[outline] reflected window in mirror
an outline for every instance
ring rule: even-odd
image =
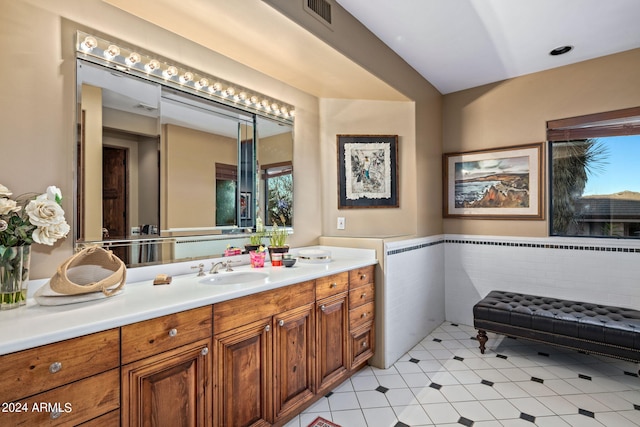
[[[293,219],[293,170],[291,162],[284,162],[280,164],[264,165],[262,170],[262,174],[264,181],[264,194],[266,218],[265,225],[271,225],[277,224],[280,226],[292,227]]]

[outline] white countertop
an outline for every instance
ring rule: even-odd
[[[28,298],[26,307],[0,312],[0,324],[4,328],[0,338],[0,355],[101,331],[120,326],[260,292],[362,267],[377,263],[374,250],[350,249],[322,246],[317,248],[329,249],[332,254],[332,261],[323,265],[298,262],[292,267],[272,267],[267,261],[264,268],[254,270],[248,265],[233,266],[234,272],[253,271],[267,273],[269,277],[262,283],[252,283],[228,285],[218,285],[198,283],[202,278],[193,273],[176,275],[174,271],[190,271],[190,267],[201,262],[205,264],[205,271],[209,270],[212,260],[200,260],[183,263],[147,267],[134,274],[128,272],[128,279],[123,292],[116,296],[96,301],[58,306],[40,306],[32,298]],[[155,274],[168,273],[174,277],[170,285],[152,285]],[[141,275],[149,276],[142,279]],[[224,271],[217,274],[223,275]]]

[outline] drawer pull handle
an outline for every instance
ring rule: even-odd
[[[169,332],[170,333],[168,333],[170,337],[174,337],[176,336],[178,332],[176,328],[172,328]]]
[[[208,355],[209,351],[208,347],[206,347],[201,350],[201,355],[204,356]]]
[[[368,314],[369,313],[364,312],[366,313],[362,313],[361,317],[364,318],[366,318]]]
[[[333,282],[332,284],[331,282],[330,288],[332,288],[332,289],[337,287],[337,283]]]
[[[284,326],[285,323],[284,320],[280,319],[282,320],[279,320],[278,324],[280,325],[278,326],[282,326],[280,327]]]
[[[362,344],[362,347],[365,348],[367,347],[367,343],[365,340]]]
[[[320,309],[324,312],[326,310],[326,306],[325,305],[321,305]]]
[[[361,280],[365,280],[367,277],[367,275],[366,274],[362,274],[360,278]]]
[[[54,374],[58,372],[62,369],[62,364],[59,362],[55,362],[51,364],[49,368],[49,372],[52,374]]]
[[[268,332],[270,331],[270,325],[266,325],[264,329],[267,333]]]
[[[366,298],[367,294],[365,293],[364,292],[361,296],[361,298],[364,298],[362,299]]]
[[[51,420],[55,420],[59,418],[62,414],[62,412],[57,410],[55,410],[50,413],[50,418]]]

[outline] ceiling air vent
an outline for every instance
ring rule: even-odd
[[[332,5],[329,0],[303,0],[304,4],[304,9],[321,22],[326,25],[330,27],[332,22],[331,13],[331,9]]]

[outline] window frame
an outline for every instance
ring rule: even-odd
[[[548,182],[547,189],[549,194],[548,199],[548,230],[549,236],[560,237],[603,238],[610,238],[638,240],[640,236],[636,237],[630,236],[560,234],[554,230],[553,175],[553,144],[557,143],[608,137],[640,135],[640,107],[633,107],[624,109],[554,120],[548,121],[546,130],[547,138]],[[609,224],[611,224],[611,217],[609,217]],[[640,214],[637,221],[640,222]]]

